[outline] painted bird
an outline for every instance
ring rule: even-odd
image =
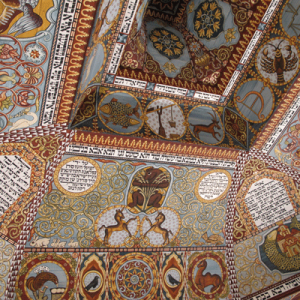
[[[97,287],[99,279],[99,276],[95,276],[93,280],[85,287],[85,290],[89,291],[89,290],[93,288],[93,289]]]
[[[9,34],[16,32],[15,36],[17,36],[25,32],[32,30],[41,26],[43,22],[42,18],[40,16],[33,12],[33,8],[30,4],[26,3],[24,6],[23,11],[24,15],[15,23],[13,25],[10,29],[8,33]]]
[[[42,288],[44,284],[48,281],[50,281],[57,285],[58,285],[58,279],[56,275],[50,272],[44,272],[44,271],[40,273],[35,277],[29,277],[26,283],[27,288],[31,290],[33,292],[35,292]]]
[[[174,278],[171,274],[168,274],[168,278],[169,282],[173,285],[178,285],[181,283],[179,281]]]

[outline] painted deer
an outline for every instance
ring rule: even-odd
[[[164,246],[168,244],[169,242],[169,233],[173,234],[172,233],[171,230],[167,230],[167,229],[161,227],[161,225],[165,220],[165,215],[161,212],[159,212],[155,219],[157,221],[152,224],[151,220],[147,217],[146,216],[146,220],[150,223],[150,228],[144,235],[144,237],[150,232],[152,231],[160,234],[163,236],[164,242],[163,244]]]
[[[216,274],[212,275],[209,272],[204,275],[203,274],[203,273],[207,266],[207,264],[206,260],[202,260],[198,265],[198,269],[197,273],[195,277],[195,282],[198,287],[203,291],[204,291],[205,287],[210,286],[208,285],[213,285],[213,286],[210,291],[211,292],[213,292],[219,288],[219,287],[222,283],[221,277],[220,276]]]
[[[123,206],[122,210],[118,209],[116,211],[114,218],[117,223],[116,225],[107,226],[103,225],[99,228],[99,232],[102,228],[105,228],[105,231],[104,244],[108,245],[108,243],[109,239],[114,231],[123,231],[123,230],[127,231],[130,237],[132,236],[129,230],[128,229],[128,224],[132,221],[136,219],[137,217],[129,219],[126,223],[124,220],[124,217],[125,219],[123,212],[124,207]]]
[[[216,137],[217,134],[221,137],[220,133],[216,131],[215,130],[215,126],[217,129],[221,129],[220,125],[218,123],[220,122],[217,120],[217,116],[215,110],[213,116],[211,113],[207,113],[212,116],[212,123],[208,125],[200,125],[202,124],[194,125],[192,124],[190,125],[194,127],[193,131],[195,136],[199,138],[200,140],[199,134],[201,133],[199,132],[204,132],[212,134],[212,135],[216,140],[220,140]]]

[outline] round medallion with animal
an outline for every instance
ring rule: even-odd
[[[27,260],[24,258],[20,272],[18,274],[16,285],[19,292],[16,293],[16,298],[21,300],[30,299],[40,300],[41,299],[49,299],[53,300],[64,299],[67,295],[71,298],[76,284],[75,271],[70,263],[74,263],[74,259],[70,257],[70,262],[66,260],[61,256],[55,253],[56,254],[48,254],[46,259],[42,257],[45,254],[32,256]]]
[[[191,110],[188,119],[189,127],[190,131],[195,138],[205,144],[216,145],[222,142],[225,136],[223,124],[219,115],[216,110],[212,107],[205,105],[201,105],[196,107]]]
[[[141,106],[137,98],[131,94],[127,92],[112,92],[105,96],[101,101],[98,108],[98,116],[105,126],[114,132],[122,134],[131,134],[141,129],[143,122],[140,117],[142,113]]]
[[[137,171],[134,175],[131,182],[130,188],[128,193],[127,204],[131,212],[136,213],[142,212],[146,212],[147,214],[155,212],[157,208],[161,207],[164,201],[170,185],[171,181],[171,177],[170,172],[166,169],[162,167],[158,168],[151,167],[147,167]]]
[[[199,299],[214,299],[225,298],[229,292],[229,288],[227,280],[227,267],[226,267],[224,254],[220,252],[206,252],[195,253],[188,259],[189,263],[188,281],[190,289],[193,295],[201,298]]]

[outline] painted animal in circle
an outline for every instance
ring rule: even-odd
[[[163,244],[165,247],[168,243],[169,245],[169,234],[171,234],[173,235],[172,231],[161,227],[162,224],[165,220],[165,215],[161,212],[159,212],[155,219],[157,221],[152,224],[151,220],[147,217],[146,216],[146,220],[150,223],[150,229],[144,234],[144,238],[149,232],[153,231],[153,232],[161,234],[164,240]]]
[[[210,125],[199,124],[195,124],[197,125],[189,124],[194,127],[193,130],[194,135],[200,139],[199,135],[201,131],[202,132],[205,132],[211,134],[215,139],[219,141],[219,140],[216,135],[219,135],[221,139],[221,137],[220,133],[215,130],[215,128],[219,130],[221,129],[220,125],[218,124],[219,122],[219,120],[217,120],[217,115],[215,111],[214,110],[214,114],[212,114],[208,112],[208,114],[212,116],[212,123],[208,124]]]
[[[122,210],[118,209],[116,211],[114,218],[117,223],[117,224],[109,226],[102,225],[99,229],[99,231],[103,229],[101,228],[105,228],[105,231],[104,244],[108,245],[109,238],[110,238],[114,231],[121,231],[126,230],[130,237],[132,236],[128,228],[128,224],[132,221],[136,219],[138,217],[136,217],[129,219],[127,222],[123,219],[125,218],[123,212],[124,208],[123,206]]]
[[[200,290],[204,291],[205,287],[212,285],[210,292],[212,293],[218,289],[222,283],[221,277],[218,275],[209,273],[209,272],[204,275],[203,274],[203,273],[207,267],[207,261],[205,260],[201,260],[203,261],[200,261],[197,267],[199,268],[195,277],[195,283],[200,289]]]
[[[268,55],[268,50],[266,47],[263,51],[263,56],[261,62],[261,66],[264,72],[269,73],[269,74],[276,73],[277,75],[277,83],[281,84],[285,82],[284,76],[284,72],[286,72],[294,70],[297,66],[298,59],[296,55],[292,51],[292,49],[290,45],[286,45],[285,48],[288,52],[289,53],[287,57],[284,57],[282,53],[281,48],[279,48],[280,44],[285,40],[281,40],[277,46],[274,45],[269,43],[268,45],[273,46],[275,51],[275,57],[271,59]]]
[[[140,188],[137,191],[133,192],[132,195],[133,202],[128,205],[132,208],[138,205],[151,206],[157,208],[161,206],[160,201],[162,197],[162,194],[158,192],[158,188],[165,188],[169,186],[170,182],[170,178],[161,170],[158,168],[149,167],[145,172],[145,174],[138,177],[134,179],[132,185]]]

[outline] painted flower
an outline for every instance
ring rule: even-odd
[[[200,49],[200,45],[196,42],[192,42],[189,47],[191,49],[189,50],[195,53],[199,51]]]
[[[18,57],[20,55],[16,52],[18,51],[15,49],[10,45],[6,44],[2,44],[1,46],[0,44],[0,59],[4,59],[2,60],[9,59],[14,59]]]
[[[27,47],[25,52],[24,53],[26,57],[28,60],[33,62],[38,63],[42,62],[42,60],[46,57],[46,53],[43,48],[43,47],[38,44],[32,44]]]
[[[235,36],[234,34],[236,33],[234,28],[229,28],[226,32],[225,37],[227,42],[231,42],[234,38],[235,40]]]
[[[26,68],[25,67],[26,72],[23,76],[24,79],[26,79],[25,84],[34,84],[38,83],[39,80],[42,76],[42,74],[40,73],[38,68],[30,67]]]
[[[30,54],[30,58],[31,56],[34,60],[35,59],[40,57],[40,55],[39,51],[35,50],[32,50]]]

